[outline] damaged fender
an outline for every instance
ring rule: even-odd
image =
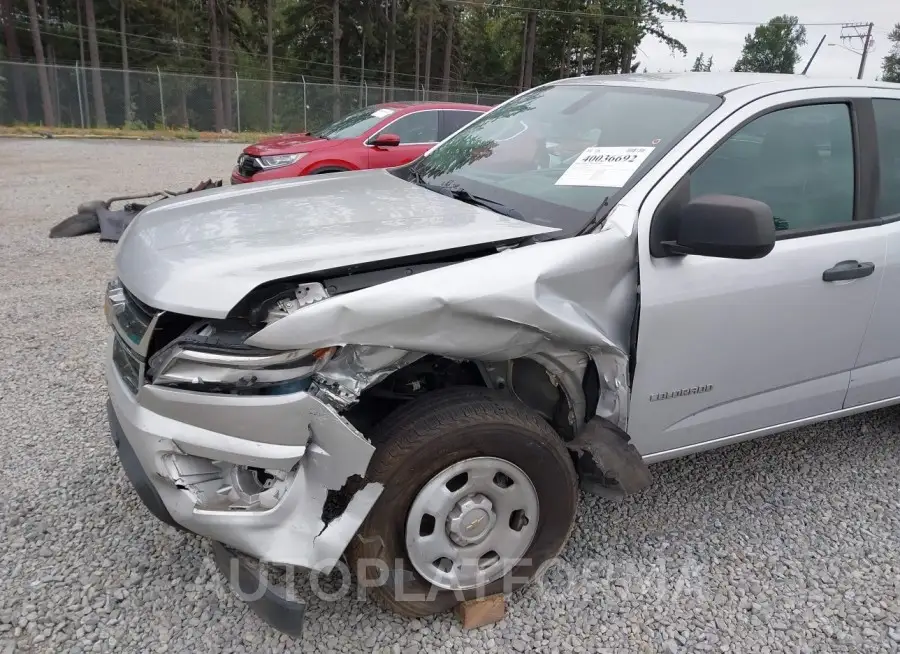
[[[600,496],[611,498],[617,498],[639,492],[650,486],[652,479],[650,472],[639,452],[630,442],[630,438],[622,429],[600,417],[595,417],[587,422],[576,438],[566,444],[576,457],[576,466],[585,489]]]
[[[617,423],[627,418],[627,403],[622,400],[619,389],[627,391],[628,348],[637,290],[636,235],[621,229],[618,223],[609,223],[599,232],[578,237],[535,244],[431,270],[339,295],[308,305],[260,330],[247,341],[250,345],[273,349],[316,348],[343,345],[379,346],[399,350],[398,357],[417,352],[482,361],[500,361],[561,349],[589,351],[596,360],[613,359],[611,376],[605,363],[607,384],[618,384],[616,398],[605,397],[605,415]]]

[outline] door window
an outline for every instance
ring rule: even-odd
[[[480,112],[457,110],[446,110],[441,112],[443,115],[443,125],[440,136],[440,140],[442,140],[460,129],[479,116]]]
[[[714,151],[691,175],[691,198],[712,194],[736,195],[765,202],[772,208],[776,230],[805,230],[853,221],[854,214],[855,182],[853,137],[849,105],[837,103],[794,107],[776,111],[757,118],[734,134]]]
[[[399,135],[401,145],[433,143],[438,141],[438,123],[439,111],[420,111],[401,117],[380,131],[383,133]]]
[[[873,103],[875,112],[880,163],[880,195],[877,207],[876,217],[881,218],[900,215],[900,100],[876,99]]]

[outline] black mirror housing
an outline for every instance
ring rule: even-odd
[[[724,195],[710,195],[697,198],[688,203],[679,213],[676,240],[661,243],[668,252],[675,255],[691,255],[739,259],[752,259],[765,257],[775,246],[775,231],[773,213],[770,207],[762,202],[743,197]]]

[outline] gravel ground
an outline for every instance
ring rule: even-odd
[[[83,200],[165,186],[183,188],[211,176],[226,176],[239,150],[237,145],[5,139],[0,140],[0,361],[0,589],[0,652],[64,651],[251,652],[294,650],[350,652],[468,652],[485,651],[597,652],[768,651],[825,652],[897,651],[900,646],[900,476],[900,413],[891,409],[654,466],[655,487],[640,496],[617,504],[586,496],[562,566],[509,602],[507,618],[492,627],[464,633],[452,615],[411,622],[355,599],[310,602],[305,639],[297,642],[272,631],[221,587],[205,543],[160,524],[144,509],[119,468],[104,419],[103,350],[106,332],[99,299],[112,267],[113,248],[93,236],[51,241],[47,230]]]

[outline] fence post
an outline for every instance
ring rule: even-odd
[[[304,127],[304,132],[308,132],[307,121],[307,93],[305,76],[301,76],[303,87],[303,105]]]
[[[82,59],[80,68],[81,78],[81,86],[84,98],[84,106],[85,124],[87,128],[91,128],[91,118],[90,99],[88,94],[87,81],[85,67],[83,60]]]
[[[363,85],[365,92],[365,96],[364,101],[362,104],[363,108],[368,106],[368,89],[367,84],[365,80],[363,80]]]
[[[242,132],[241,131],[240,104],[240,99],[239,78],[237,70],[235,72],[236,90],[235,88],[236,100],[237,126],[238,133]]]
[[[75,66],[76,87],[78,96],[78,100],[80,119],[81,128],[85,129],[84,110],[81,92],[81,86],[79,70],[79,63],[77,60]]]
[[[479,96],[477,87],[475,88],[476,104],[479,104]]]
[[[59,67],[54,64],[52,68],[54,86],[55,88],[56,102],[56,106],[54,114],[55,116],[57,126],[61,126],[60,93],[59,88],[58,71]]]
[[[421,85],[420,85],[422,92],[422,101],[427,103],[428,99],[426,93],[424,84],[423,84]]]
[[[164,103],[163,89],[161,73],[159,67],[157,66],[158,79],[161,113],[161,117],[163,129],[166,129],[166,123]]]

